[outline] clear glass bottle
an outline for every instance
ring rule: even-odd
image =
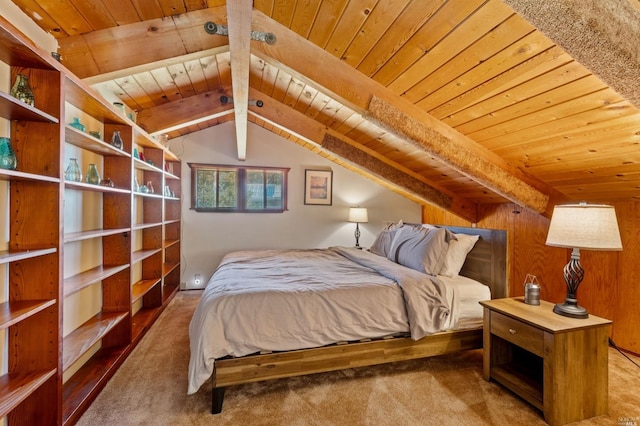
[[[4,169],[13,170],[17,170],[17,157],[12,147],[10,138],[4,137],[0,137],[0,168]]]
[[[29,84],[28,76],[22,74],[18,74],[15,82],[10,92],[12,96],[32,106],[35,106],[35,100],[33,92]]]
[[[120,113],[122,116],[126,117],[126,110],[124,104],[121,102],[114,102],[113,104]]]
[[[100,175],[97,169],[96,164],[89,164],[89,167],[86,176],[86,180],[85,178],[86,183],[92,184],[99,185],[101,180]]]
[[[113,133],[111,140],[111,145],[121,150],[123,149],[123,142],[120,133],[120,131],[116,130]]]
[[[153,181],[148,181],[146,185],[149,193],[153,194],[154,192],[154,188],[152,182]]]
[[[73,182],[82,182],[82,174],[79,166],[75,158],[70,158],[69,163],[65,171],[65,180]]]

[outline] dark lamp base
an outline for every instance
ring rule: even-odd
[[[564,303],[562,304],[556,304],[553,309],[553,312],[560,315],[575,318],[581,319],[585,319],[589,317],[589,315],[586,309],[580,306],[573,304]]]

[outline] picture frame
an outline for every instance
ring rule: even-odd
[[[330,170],[319,170],[305,169],[305,180],[304,203],[306,205],[332,205],[332,176],[333,172]]]

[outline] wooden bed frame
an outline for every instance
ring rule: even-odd
[[[475,328],[433,334],[416,341],[408,337],[402,337],[331,345],[317,348],[262,354],[258,354],[235,358],[224,358],[215,361],[212,395],[212,413],[216,414],[221,412],[226,387],[246,383],[318,373],[440,355],[465,350],[482,348],[482,326]],[[474,248],[469,254],[460,274],[488,285],[491,289],[492,298],[507,297],[507,248],[506,231],[458,227],[446,227],[454,232],[481,236]]]

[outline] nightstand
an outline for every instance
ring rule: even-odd
[[[608,340],[611,321],[591,315],[586,319],[578,319],[561,316],[552,311],[554,304],[543,301],[538,306],[525,304],[522,298],[505,298],[480,302],[484,308],[484,323],[483,338],[484,344],[483,373],[484,379],[497,381],[542,411],[545,419],[551,425],[559,425],[577,421],[607,413],[608,387]]]

